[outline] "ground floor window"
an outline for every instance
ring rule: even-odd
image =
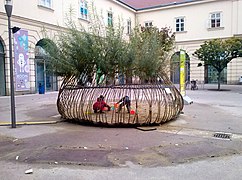
[[[210,66],[205,66],[204,76],[205,78],[205,83],[212,84],[218,83],[218,73],[216,69],[214,67]],[[225,69],[221,72],[221,83],[223,84],[227,84],[227,68],[223,68]]]
[[[180,82],[180,52],[177,52],[173,54],[171,58],[170,71],[170,77],[171,81],[175,84],[179,84]],[[186,54],[186,65],[185,63],[186,68],[185,72],[186,74],[185,80],[186,82],[190,82],[190,59],[187,53]]]

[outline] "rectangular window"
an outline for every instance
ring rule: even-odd
[[[127,20],[127,34],[130,35],[131,33],[131,20]]]
[[[80,0],[80,13],[79,11],[80,15],[80,18],[87,20],[88,18],[88,5],[86,1],[84,0]]]
[[[222,16],[221,12],[215,12],[217,13],[212,13],[210,14],[210,18],[209,23],[210,21],[210,26],[208,27],[212,28],[216,28],[221,27],[221,14]]]
[[[108,12],[108,26],[111,26],[112,28],[113,24],[113,13],[112,12]]]
[[[184,17],[178,17],[180,18],[176,18],[176,32],[181,32],[185,31],[185,22]]]
[[[52,8],[52,0],[39,0],[39,5],[49,8]]]
[[[145,27],[152,27],[153,26],[152,21],[148,21],[150,22],[145,22]]]

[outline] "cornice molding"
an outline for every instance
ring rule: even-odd
[[[174,3],[172,3],[160,5],[149,7],[136,9],[134,8],[135,9],[137,14],[147,12],[157,11],[159,10],[175,8],[180,7],[189,6],[199,4],[209,3],[218,1],[222,2],[220,1],[229,1],[227,0],[199,0],[193,1],[193,0],[186,2],[184,2],[176,3],[175,0],[174,1]]]
[[[207,41],[215,39],[227,39],[232,37],[234,36],[227,36],[229,37],[224,37],[220,38],[222,37],[207,38],[199,39],[189,40],[175,41],[176,45],[183,44],[199,44],[200,43],[201,44],[205,41]],[[240,36],[235,36],[238,37]],[[242,37],[242,34],[241,35]]]
[[[14,15],[12,15],[11,19],[12,23],[13,21],[19,23],[21,23],[27,25],[38,27],[40,28],[45,27],[52,30],[59,31],[60,31],[60,28],[64,30],[68,29],[65,27],[54,24],[48,23],[41,21],[28,18]],[[7,18],[6,13],[0,12],[0,16],[2,20],[3,19],[7,21]]]

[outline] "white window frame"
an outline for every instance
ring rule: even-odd
[[[113,27],[113,12],[112,11],[108,11],[107,14],[107,25],[111,27]],[[111,15],[111,16],[110,17],[110,15]]]
[[[53,7],[53,0],[39,0],[39,5],[44,7],[52,9]]]
[[[217,29],[215,28],[222,28],[223,26],[223,13],[220,11],[216,12],[211,12],[209,15],[209,28],[213,29],[213,28]]]
[[[132,27],[132,23],[130,19],[128,19],[127,22],[127,35],[130,35],[131,33]]]
[[[88,2],[85,0],[79,0],[79,16],[81,19],[88,20],[88,12],[89,14],[88,7]]]
[[[153,21],[147,21],[145,22],[144,23],[144,27],[153,27]]]
[[[185,17],[176,17],[175,20],[175,28],[176,32],[185,32]]]

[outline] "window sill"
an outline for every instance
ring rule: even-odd
[[[53,8],[42,5],[38,5],[39,8],[45,9],[49,11],[54,12],[54,9]]]
[[[210,31],[223,30],[224,30],[224,27],[212,27],[214,28],[211,27],[206,30]]]
[[[80,17],[77,19],[84,21],[88,23],[91,22],[89,20],[81,17]]]
[[[187,33],[187,31],[177,31],[174,33],[179,34]]]

